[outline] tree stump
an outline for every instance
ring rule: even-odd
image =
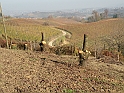
[[[45,47],[46,43],[47,42],[43,41],[38,45],[40,45],[41,51],[45,51]]]
[[[78,51],[79,55],[79,65],[82,66],[83,65],[84,67],[85,63],[85,58],[84,57],[85,53],[81,50]]]

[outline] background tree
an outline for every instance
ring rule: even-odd
[[[94,18],[95,17],[92,16],[88,17],[87,21],[88,19],[88,23],[93,22],[94,22]]]
[[[101,19],[105,19],[105,13],[100,13],[100,17]]]
[[[119,14],[115,14],[114,13],[113,18],[119,18]]]
[[[92,15],[93,13],[94,21],[94,22],[99,21],[100,17],[98,12],[95,10],[93,10]]]
[[[108,18],[108,11],[109,13],[108,9],[106,9],[104,10],[105,18]]]

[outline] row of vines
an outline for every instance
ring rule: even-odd
[[[59,34],[60,34],[62,33],[58,30],[52,27],[47,26],[43,26],[43,25],[39,23],[35,23],[35,21],[33,22],[27,22],[30,20],[34,21],[32,20],[34,19],[22,19],[24,20],[20,19],[10,19],[12,20],[7,20],[5,23],[7,32],[7,36],[13,39],[18,39],[24,41],[36,41],[40,42],[41,38],[41,32],[45,33],[45,40],[48,41],[53,37]],[[5,35],[2,22],[0,24],[0,35],[2,38],[2,35]]]

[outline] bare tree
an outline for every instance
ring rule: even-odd
[[[94,10],[93,11],[92,13],[93,15],[95,23],[97,20],[98,22],[100,17],[98,12]]]
[[[111,33],[108,37],[104,38],[104,42],[108,44],[109,49],[116,49],[118,52],[118,62],[120,60],[119,57],[119,55],[121,52],[122,51],[121,48],[124,42],[124,34],[123,29],[119,29],[121,30],[117,30],[113,33]]]
[[[106,9],[104,10],[105,16],[105,18],[108,18],[108,11],[109,13],[108,9]]]

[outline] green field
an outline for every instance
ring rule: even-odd
[[[47,26],[43,26],[42,24],[42,20],[41,23],[39,22],[34,21],[36,20],[30,19],[12,19],[5,21],[5,22],[7,34],[7,36],[13,39],[17,39],[27,41],[40,41],[41,39],[41,33],[42,31],[45,35],[45,40],[48,41],[53,37],[59,34],[61,34],[61,32],[57,29],[53,28],[55,27]],[[4,38],[2,36],[2,34],[5,35],[3,25],[1,21],[0,26],[0,37]]]

